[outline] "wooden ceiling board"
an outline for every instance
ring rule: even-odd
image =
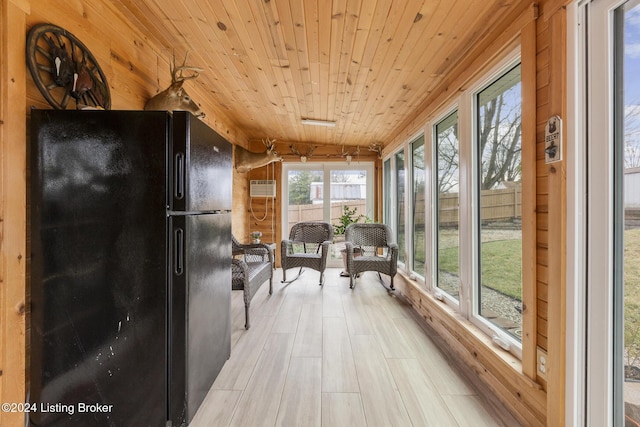
[[[472,41],[479,29],[471,24],[479,19],[489,27],[492,21],[485,16],[495,10],[495,5],[490,3],[476,0],[465,4],[459,3],[451,4],[451,8],[444,17],[441,13],[446,9],[440,9],[441,16],[434,16],[434,20],[441,22],[439,26],[432,26],[433,30],[424,35],[424,39],[429,40],[423,49],[416,49],[416,55],[431,53],[435,56],[445,58],[444,62],[437,64],[428,64],[431,66],[422,70],[411,69],[405,76],[405,81],[411,90],[407,97],[397,99],[396,104],[387,107],[395,111],[403,107],[397,103],[407,103],[409,108],[416,110],[424,100],[424,94],[430,94],[442,80],[444,75],[451,71],[452,66],[457,63],[452,57],[453,53],[460,55],[467,52]],[[398,121],[393,123],[380,123],[374,128],[377,132],[382,128],[389,126],[400,126],[405,118],[397,117]],[[457,24],[453,26],[446,16],[455,17]],[[456,46],[456,49],[451,49],[451,46]],[[409,69],[402,66],[403,70]]]
[[[232,63],[234,72],[244,81],[248,96],[242,124],[247,129],[261,129],[258,125],[259,119],[256,115],[260,113],[261,108],[275,106],[275,100],[280,99],[283,94],[271,83],[277,80],[271,67],[260,68],[259,64],[267,62],[268,58],[263,40],[264,34],[259,37],[252,37],[258,27],[254,20],[253,15],[250,9],[238,9],[235,2],[209,2],[203,5],[211,21],[215,22],[213,27],[218,36],[218,40],[222,41],[223,49],[231,49],[233,53]],[[240,6],[246,6],[243,1]],[[280,125],[280,120],[275,124]],[[216,9],[219,13],[215,13]]]
[[[392,77],[397,80],[386,81],[385,85],[401,84],[402,86],[397,89],[400,96],[383,100],[380,105],[382,112],[387,110],[388,114],[377,115],[371,130],[376,134],[386,127],[398,127],[405,117],[399,117],[397,112],[409,105],[413,105],[413,99],[417,98],[421,100],[438,79],[439,75],[434,68],[438,65],[434,62],[430,62],[420,69],[412,68],[407,65],[416,57],[438,56],[443,46],[455,47],[459,44],[454,37],[449,36],[444,32],[450,29],[463,28],[464,22],[459,19],[467,11],[478,12],[473,8],[469,8],[470,3],[452,2],[444,2],[425,20],[425,15],[415,24],[426,21],[421,26],[421,31],[415,31],[405,45],[413,47],[400,50],[391,68],[397,71],[398,75]],[[453,19],[457,21],[456,25],[450,24]]]
[[[198,79],[188,83],[196,85],[211,97],[206,103],[218,105],[230,124],[239,128],[251,139],[257,140],[269,137],[283,141],[367,147],[371,143],[385,144],[390,142],[431,96],[447,82],[447,74],[456,68],[477,45],[506,27],[505,19],[530,6],[530,2],[510,0],[250,0],[193,2],[189,0],[112,0],[113,5],[144,37],[154,38],[167,52],[159,52],[158,68],[169,59],[174,49],[179,63],[189,50],[189,65],[205,68]],[[336,128],[314,127],[300,123],[303,118],[336,121]],[[166,79],[157,83],[159,91],[171,80],[167,63]],[[125,52],[116,52],[117,59],[126,64]]]

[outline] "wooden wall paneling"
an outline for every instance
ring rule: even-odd
[[[234,167],[233,176],[233,189],[232,212],[232,232],[236,238],[243,242],[243,238],[249,234],[249,228],[248,218],[246,214],[247,202],[249,199],[249,180],[246,173],[238,173]]]
[[[0,15],[0,95],[0,135],[1,140],[0,149],[1,168],[0,183],[1,202],[0,209],[0,403],[25,402],[26,394],[25,380],[26,372],[26,313],[28,309],[26,302],[26,270],[28,254],[26,244],[26,161],[27,151],[25,142],[26,130],[26,63],[24,55],[26,45],[25,28],[25,13],[29,12],[28,3],[2,0]],[[0,411],[0,425],[20,425],[24,423],[24,413]]]
[[[565,417],[565,352],[566,308],[566,179],[566,160],[562,160],[549,165],[549,253],[548,324],[553,326],[548,332],[548,402],[547,425],[563,425]],[[566,116],[566,31],[566,10],[559,7],[549,19],[550,36],[553,42],[550,46],[550,95],[549,116],[557,114],[564,120]],[[566,141],[566,127],[563,127],[563,140]],[[566,159],[566,144],[562,146],[565,152],[561,158]]]
[[[538,316],[537,321],[537,327],[538,331],[537,336],[537,340],[538,346],[542,349],[546,351],[548,347],[548,340],[546,335],[547,327],[547,320]]]
[[[536,178],[537,182],[536,193],[536,208],[537,230],[536,234],[538,259],[537,260],[538,300],[547,302],[548,274],[548,258],[549,236],[548,230],[549,218],[549,190],[548,169],[544,161],[544,129],[546,120],[549,116],[550,88],[550,73],[549,69],[550,45],[550,32],[546,18],[537,20],[537,49],[536,70],[537,74],[536,81],[537,92],[536,113],[537,117],[536,128]],[[547,329],[546,331],[548,311],[544,313],[538,312],[537,317],[538,336],[537,345],[548,352]],[[545,263],[541,263],[541,259],[545,259]],[[544,296],[540,292],[544,290]],[[544,9],[543,4],[540,9]]]
[[[546,248],[542,248],[538,245],[536,249],[537,253],[536,258],[539,266],[544,266],[548,267],[548,252]]]
[[[279,247],[278,230],[281,226],[280,210],[276,209],[279,203],[278,200],[282,198],[281,191],[281,179],[276,169],[281,167],[281,162],[277,162],[258,168],[254,169],[245,174],[248,181],[253,180],[276,180],[276,198],[250,198],[247,193],[248,204],[243,213],[248,227],[244,236],[237,236],[242,243],[250,240],[249,233],[253,231],[261,231],[263,234],[261,240],[268,243],[278,243],[276,253],[279,253]],[[262,152],[266,149],[261,141],[251,141],[248,148],[251,152]],[[276,150],[279,154],[284,150],[276,142]]]
[[[537,321],[538,314],[536,288],[536,256],[537,252],[536,223],[536,97],[536,21],[534,20],[525,25],[521,33],[522,107],[522,139],[521,143],[522,151],[521,157],[522,167],[522,300],[523,307],[522,314],[522,372],[534,381],[537,376]]]
[[[537,267],[537,276],[538,282],[547,284],[548,286],[549,280],[549,269],[548,267],[544,265],[538,264]]]

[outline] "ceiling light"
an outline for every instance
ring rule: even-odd
[[[320,120],[308,119],[302,119],[301,122],[302,124],[309,125],[321,126],[330,127],[335,127],[337,122],[333,121]]]

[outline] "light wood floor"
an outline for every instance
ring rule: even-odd
[[[306,270],[299,280],[287,285],[280,283],[281,273],[280,268],[274,273],[274,295],[268,296],[268,282],[262,286],[251,304],[251,329],[244,330],[244,308],[241,290],[232,292],[232,348],[231,355],[192,422],[190,427],[219,426],[323,426],[476,426],[500,426],[504,425],[481,397],[477,389],[465,381],[456,368],[451,366],[406,304],[383,287],[375,273],[364,273],[352,291],[347,278],[340,278],[338,269],[327,269],[325,286],[318,286],[318,272]],[[291,270],[291,278],[297,271]]]

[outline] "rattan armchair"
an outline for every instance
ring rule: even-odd
[[[232,236],[232,253],[238,255],[242,255],[242,258],[232,258],[232,290],[243,290],[244,294],[245,312],[245,328],[249,330],[250,324],[249,308],[252,299],[262,284],[269,280],[269,294],[271,295],[273,291],[273,254],[267,245],[263,244],[240,244],[235,237]]]
[[[390,277],[390,289],[394,289],[393,281],[397,271],[398,245],[392,241],[392,235],[389,227],[384,224],[372,223],[355,223],[350,225],[346,228],[345,235],[345,240],[347,260],[347,269],[350,279],[350,288],[354,288],[355,280],[359,273],[367,271],[374,271],[378,272],[378,276],[382,280],[380,273],[384,273]],[[354,257],[354,253],[358,247],[360,254]]]
[[[311,221],[309,222],[300,222],[293,225],[290,232],[289,239],[281,241],[281,261],[283,272],[282,283],[290,283],[296,280],[302,272],[304,267],[310,268],[320,272],[320,279],[319,284],[322,285],[324,280],[324,271],[326,267],[329,246],[333,238],[333,228],[331,224],[324,222]],[[295,278],[287,281],[286,276],[286,271],[291,268],[300,267],[298,274]]]

